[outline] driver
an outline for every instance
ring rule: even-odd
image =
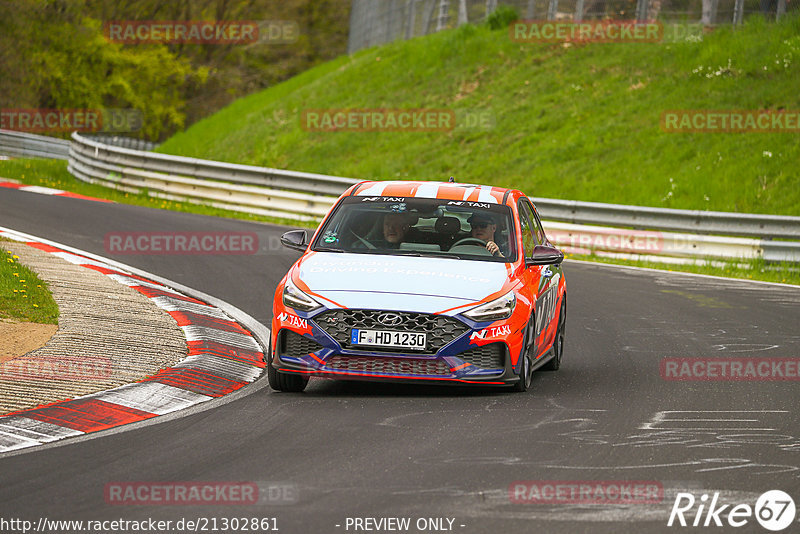
[[[497,226],[493,218],[487,213],[476,212],[467,220],[471,227],[471,236],[486,242],[486,249],[493,255],[501,257],[505,257],[500,248],[494,240]]]
[[[400,213],[392,212],[386,214],[383,221],[383,236],[389,248],[398,248],[400,244],[404,239],[412,221],[410,216],[405,213]]]

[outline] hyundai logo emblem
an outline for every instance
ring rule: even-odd
[[[386,326],[396,326],[400,325],[403,321],[403,317],[398,314],[394,313],[383,313],[377,317],[377,321]]]

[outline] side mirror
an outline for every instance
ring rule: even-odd
[[[307,246],[307,237],[306,230],[293,230],[285,233],[281,236],[280,241],[282,245],[295,250],[304,251]]]
[[[563,261],[564,255],[561,251],[552,246],[540,245],[535,246],[531,257],[526,258],[526,266],[541,265],[558,265]]]

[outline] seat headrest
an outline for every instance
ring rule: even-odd
[[[444,216],[438,218],[435,224],[435,230],[440,233],[448,236],[452,236],[458,233],[461,229],[461,224],[458,218],[450,216]]]

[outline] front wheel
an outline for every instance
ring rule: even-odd
[[[514,386],[514,391],[521,392],[527,391],[531,386],[533,373],[532,368],[533,363],[531,357],[531,351],[534,345],[533,341],[534,331],[533,326],[535,323],[532,317],[527,329],[525,342],[523,348],[521,368],[519,381]]]
[[[268,383],[273,390],[284,392],[303,392],[310,379],[306,376],[283,373],[274,368],[272,364],[273,360],[272,347],[272,343],[270,339],[269,355],[267,359],[267,369]]]

